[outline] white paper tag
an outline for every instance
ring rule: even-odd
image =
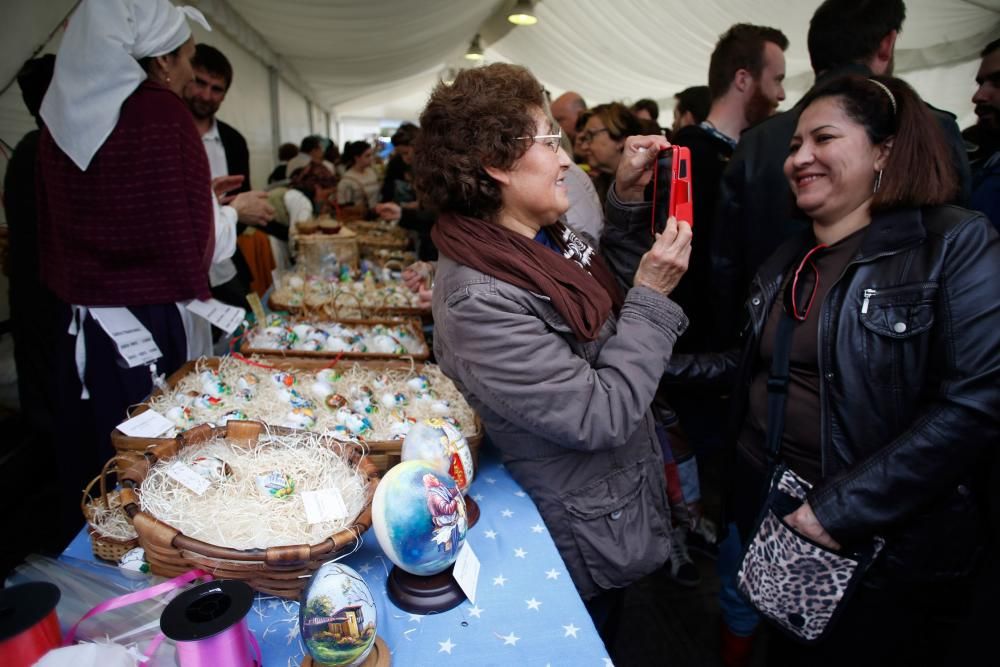
[[[301,493],[308,524],[314,524],[329,521],[339,520],[347,517],[348,510],[339,491],[331,488],[314,491],[305,491]]]
[[[200,475],[187,465],[180,461],[176,461],[165,469],[165,473],[170,477],[200,496],[211,487],[211,482]]]
[[[126,308],[90,308],[89,313],[98,322],[115,344],[119,353],[126,362],[130,368],[148,364],[162,357],[162,353],[158,347],[151,334],[133,314]]]
[[[469,543],[466,541],[460,550],[454,565],[453,576],[470,601],[474,604],[477,590],[480,567],[480,562]]]
[[[126,435],[132,437],[156,438],[162,435],[174,427],[173,423],[155,410],[149,409],[119,424],[116,428]]]
[[[192,300],[185,306],[188,310],[205,319],[228,334],[232,333],[243,321],[247,317],[244,309],[225,304],[215,299],[210,299],[206,301]]]

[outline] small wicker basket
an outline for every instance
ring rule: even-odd
[[[362,448],[348,444],[343,445],[350,453],[350,462],[368,477],[365,507],[352,525],[314,545],[303,544],[257,549],[240,550],[211,544],[190,537],[141,509],[138,500],[140,485],[157,460],[173,458],[184,447],[204,442],[220,436],[249,445],[255,442],[266,428],[261,422],[231,421],[222,429],[201,425],[187,431],[175,439],[147,450],[142,458],[120,473],[123,488],[121,492],[122,503],[135,528],[153,574],[172,577],[195,568],[203,569],[218,578],[243,580],[256,590],[289,599],[297,599],[309,578],[323,563],[336,557],[356,544],[371,525],[371,503],[379,478],[376,468],[364,455]],[[270,427],[272,433],[293,434],[295,430]]]
[[[130,465],[137,459],[133,457],[115,456],[105,464],[100,474],[92,480],[85,488],[81,502],[81,510],[87,522],[92,551],[95,557],[116,563],[129,551],[139,546],[138,536],[127,539],[111,537],[105,534],[95,519],[95,513],[99,508],[108,511],[125,513],[118,490],[108,490],[107,478],[110,474],[118,472],[117,464]],[[95,484],[99,485],[100,494],[95,497],[91,496]]]

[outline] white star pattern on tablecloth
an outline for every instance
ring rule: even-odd
[[[604,667],[614,667],[614,665],[611,659],[609,658],[604,658]]]
[[[495,484],[497,480],[495,478],[489,477],[484,477],[485,481],[490,484]]]
[[[440,647],[439,652],[443,652],[447,653],[451,656],[452,649],[457,645],[452,643],[450,637],[444,642],[438,642]]]
[[[519,491],[514,492],[514,495],[520,498],[524,498],[527,494],[523,491],[519,490]]]
[[[488,530],[484,531],[484,534],[486,538],[495,540],[497,535],[497,532],[491,529],[492,530]]]
[[[493,579],[493,586],[504,586],[508,580],[501,574]]]
[[[500,638],[504,640],[504,645],[516,646],[517,641],[519,641],[521,637],[516,636],[512,631],[508,636],[496,635]]]
[[[515,557],[523,559],[526,558],[527,553],[524,549],[520,548],[515,548],[514,553]]]
[[[372,568],[370,564],[366,562],[358,568],[358,571],[363,574],[367,574]]]
[[[546,579],[557,580],[561,573],[554,569],[550,569],[549,571],[546,571]]]
[[[572,624],[562,626],[565,631],[564,637],[570,637],[577,638],[577,632],[581,629]]]
[[[420,623],[422,620],[422,616],[414,614],[409,614],[408,619],[408,621]]]
[[[469,615],[476,618],[480,618],[483,611],[486,611],[480,608],[476,605],[473,605],[469,610]]]
[[[481,494],[476,494],[471,497],[478,502],[482,502],[484,500],[484,496]]]
[[[532,532],[534,533],[538,533],[539,534],[544,532],[545,530],[544,526],[540,524],[535,524],[535,525],[531,527]]]
[[[540,605],[543,603],[533,597],[530,599],[525,601],[529,610],[540,611]]]
[[[507,508],[501,511],[502,516],[506,518],[510,518],[513,516],[514,512],[508,508]]]

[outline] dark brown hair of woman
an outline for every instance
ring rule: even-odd
[[[502,206],[501,191],[497,182],[484,171],[487,166],[507,171],[532,145],[526,138],[537,134],[536,122],[531,111],[544,109],[543,88],[527,69],[520,66],[500,63],[460,72],[452,84],[438,83],[418,121],[421,130],[414,144],[415,151],[413,170],[416,187],[426,205],[434,210],[476,217],[495,223]]]
[[[834,97],[850,118],[864,127],[870,141],[876,145],[892,138],[892,146],[879,186],[873,197],[870,208],[873,213],[892,209],[940,205],[953,201],[958,189],[958,180],[943,131],[921,98],[906,82],[893,77],[869,77],[851,75],[833,79],[809,91],[801,103],[802,109],[821,98]]]

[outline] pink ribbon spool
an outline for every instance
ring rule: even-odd
[[[220,580],[202,584],[179,594],[165,609],[160,618],[161,632],[176,643],[178,663],[182,667],[260,667],[262,663],[260,650],[246,623],[246,615],[252,605],[253,591],[245,582],[232,580]]]

